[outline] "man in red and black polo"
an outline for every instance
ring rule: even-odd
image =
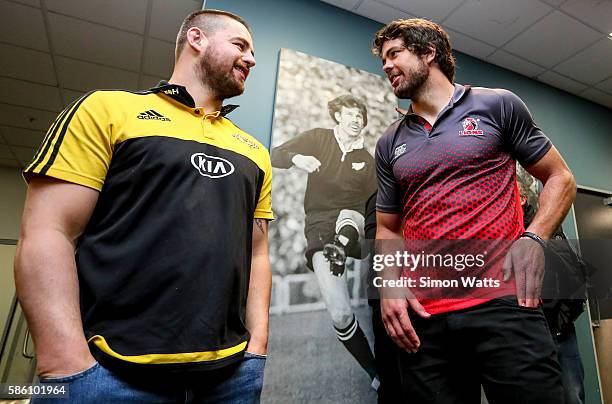
[[[418,287],[398,297],[396,288],[381,288],[381,313],[384,326],[391,339],[402,349],[399,360],[403,398],[412,403],[479,403],[481,383],[491,403],[563,403],[563,388],[553,342],[540,307],[540,292],[543,273],[543,245],[566,215],[575,195],[575,180],[559,153],[534,122],[525,104],[511,91],[453,84],[455,65],[448,36],[439,25],[425,20],[395,20],[376,34],[373,51],[382,58],[383,66],[397,97],[413,101],[408,113],[390,126],[377,145],[376,158],[378,181],[376,237],[382,247],[378,252],[388,252],[389,240],[400,239],[404,246],[449,243],[453,240],[474,240],[490,247],[484,267],[472,270],[471,275],[490,280],[496,287],[464,288],[460,294],[435,286],[422,295]],[[544,183],[538,213],[525,232],[516,180],[515,160]],[[385,274],[386,278],[403,279],[408,274],[397,267]]]

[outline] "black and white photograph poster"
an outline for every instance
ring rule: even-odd
[[[364,243],[364,218],[366,202],[376,191],[376,176],[374,153],[377,140],[391,123],[398,119],[397,102],[386,77],[289,49],[281,49],[275,101],[271,148],[273,175],[273,203],[276,220],[270,224],[270,255],[273,271],[273,291],[270,328],[270,354],[262,399],[266,402],[375,402],[377,379],[373,361],[371,327],[366,297],[367,253]]]

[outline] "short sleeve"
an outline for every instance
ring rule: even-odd
[[[504,139],[508,145],[511,153],[514,157],[523,167],[527,167],[533,164],[542,158],[552,146],[551,142],[538,126],[536,125],[530,112],[525,104],[518,96],[511,92],[506,90],[502,90],[502,125]]]
[[[389,150],[388,138],[384,136],[377,141],[375,157],[378,188],[376,207],[378,211],[389,213],[401,212],[401,207],[399,198],[398,185],[393,172]]]
[[[103,102],[103,98],[99,92],[93,92],[84,96],[65,109],[56,119],[49,129],[40,147],[31,163],[27,166],[23,173],[25,180],[29,181],[32,176],[39,175],[51,177],[89,187],[101,191],[111,159],[112,152],[109,114]]]
[[[259,219],[274,220],[274,215],[272,209],[272,169],[269,154],[267,154],[266,160],[265,158],[263,180],[258,202],[254,214],[254,218]]]

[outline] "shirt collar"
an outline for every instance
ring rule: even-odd
[[[336,126],[333,130],[334,136],[343,154],[341,160],[343,162],[347,154],[355,150],[363,149],[364,145],[364,137],[360,135],[358,139],[354,140],[349,146],[345,148],[344,144],[340,140],[338,132],[338,127]]]
[[[157,93],[161,92],[167,95],[173,99],[191,108],[196,108],[195,101],[184,86],[172,84],[164,80],[161,80],[156,87],[151,88],[150,91]],[[239,105],[231,104],[223,105],[219,113],[221,116],[225,116],[231,112],[235,109],[239,107]]]
[[[454,85],[454,91],[452,96],[447,106],[444,107],[442,111],[441,110],[439,116],[446,110],[454,107],[454,105],[458,102],[470,91],[471,87],[470,85],[463,85],[456,83]],[[419,116],[415,113],[414,113],[412,109],[412,105],[410,105],[404,119],[418,120]]]

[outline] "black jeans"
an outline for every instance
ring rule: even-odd
[[[520,308],[515,296],[493,300],[472,308],[433,316],[429,319],[423,319],[414,314],[410,316],[414,327],[421,341],[421,346],[416,354],[400,351],[399,362],[403,398],[398,402],[412,403],[469,404],[480,404],[480,386],[483,386],[490,404],[564,404],[564,394],[560,369],[554,343],[541,309]]]

